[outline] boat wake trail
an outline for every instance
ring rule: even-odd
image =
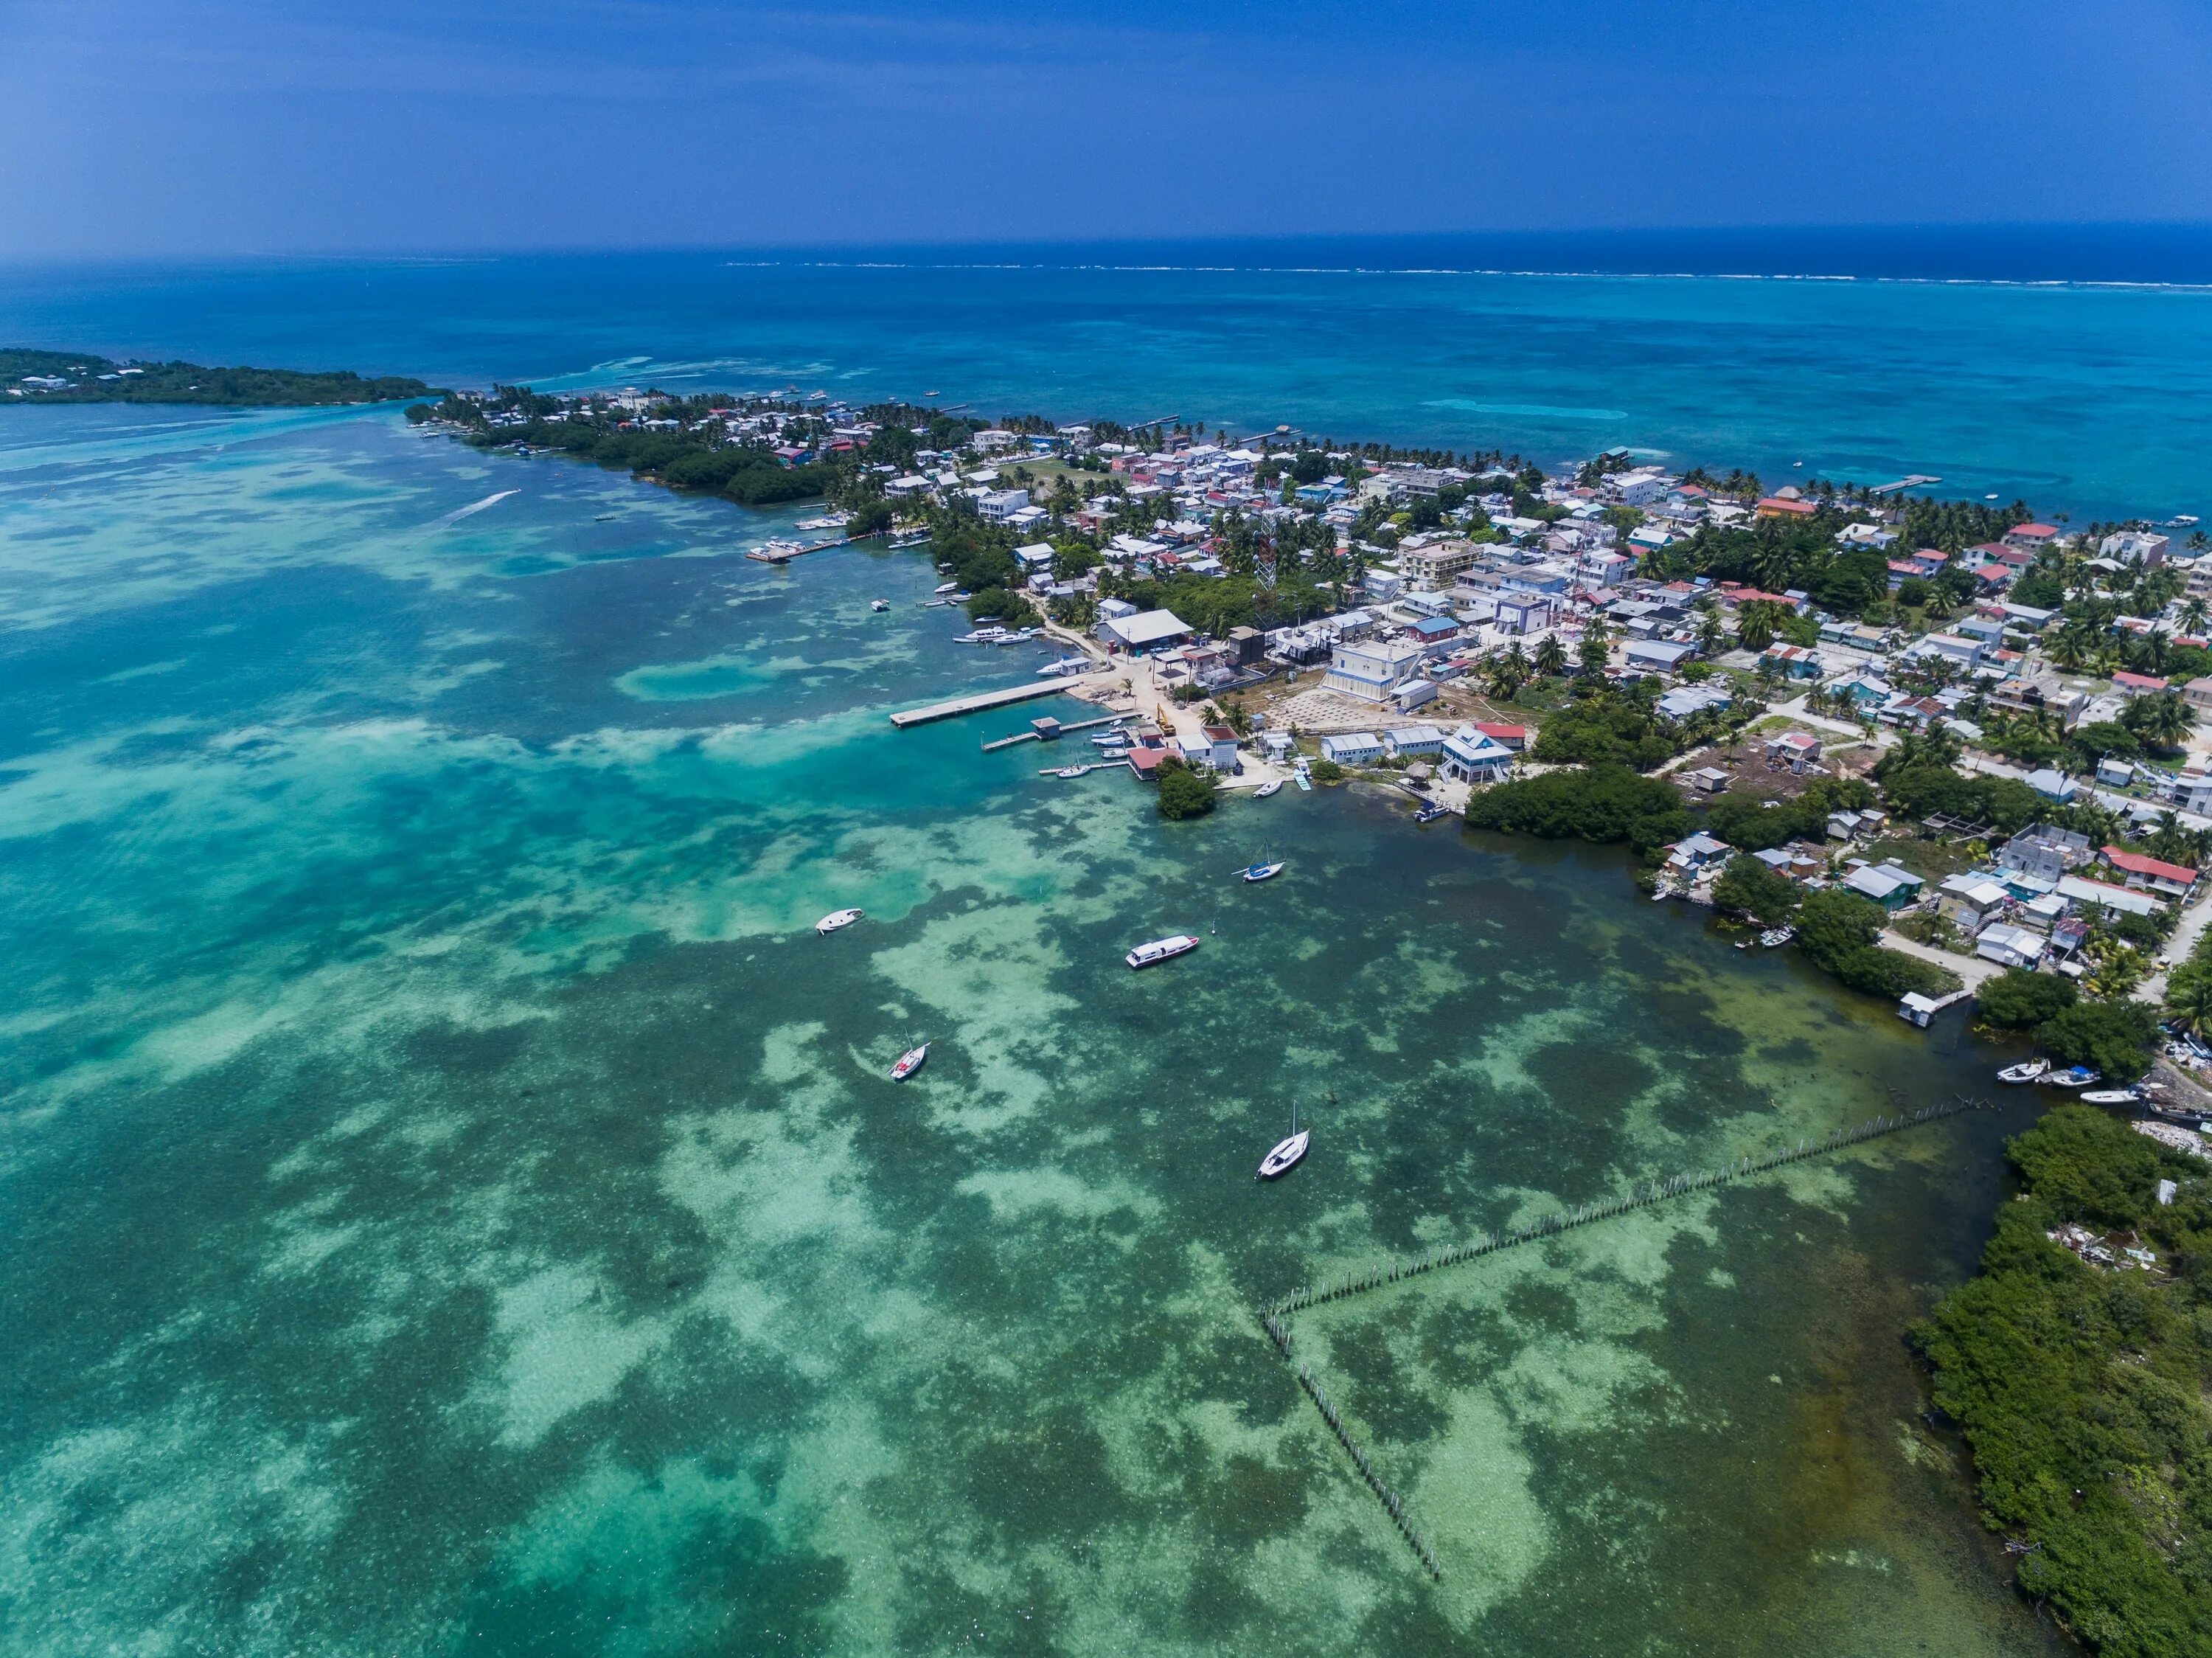
[[[442,529],[478,513],[519,492],[515,488],[497,492],[461,508],[434,521],[428,528]]]

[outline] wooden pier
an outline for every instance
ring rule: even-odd
[[[1076,686],[1090,682],[1091,674],[1066,676],[1023,684],[892,713],[889,717],[896,728],[904,728],[1063,693]]]
[[[781,565],[805,555],[854,544],[871,537],[848,536],[802,546],[773,550],[764,546],[749,550],[745,556],[750,559],[770,564]]]

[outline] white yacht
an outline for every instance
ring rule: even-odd
[[[1297,1130],[1295,1107],[1293,1106],[1291,1119],[1291,1134],[1274,1146],[1262,1161],[1256,1172],[1256,1179],[1272,1179],[1279,1177],[1297,1164],[1306,1154],[1310,1143],[1310,1131]]]
[[[1128,966],[1133,969],[1139,969],[1174,958],[1197,948],[1200,941],[1196,936],[1176,935],[1141,944],[1128,952],[1125,959]]]
[[[835,911],[821,918],[816,924],[817,934],[824,936],[850,926],[864,917],[864,911],[855,907]]]

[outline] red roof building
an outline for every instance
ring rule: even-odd
[[[2130,887],[2148,885],[2158,890],[2185,894],[2197,881],[2200,873],[2193,868],[2170,863],[2142,855],[2129,852],[2118,847],[2107,844],[2103,850],[2104,856],[2114,869],[2128,875]]]
[[[2167,688],[2165,680],[2128,671],[2119,671],[2112,675],[2114,686],[2130,695],[2140,695],[2162,691]]]
[[[1526,728],[1521,725],[1484,723],[1477,722],[1476,729],[1490,739],[1511,750],[1521,751],[1526,747]]]
[[[1780,519],[1811,517],[1818,509],[1813,503],[1771,496],[1758,502],[1755,509],[1757,515],[1764,518]]]

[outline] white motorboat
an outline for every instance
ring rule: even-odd
[[[957,581],[948,581],[939,584],[933,588],[933,593],[940,595],[951,594],[957,590],[958,584]]]
[[[1999,1082],[2009,1084],[2026,1084],[2039,1081],[2050,1069],[2050,1063],[2046,1058],[2036,1058],[2001,1070],[1996,1075]]]
[[[1280,791],[1284,785],[1282,779],[1274,779],[1262,784],[1255,791],[1255,798],[1262,799],[1270,797]]]
[[[1241,880],[1247,883],[1255,883],[1271,879],[1280,874],[1286,866],[1285,860],[1263,863],[1255,863],[1237,872]]]
[[[871,611],[878,613],[887,612],[890,607],[889,600],[878,598],[871,601]]]
[[[2120,1106],[2137,1103],[2144,1098],[2140,1089],[2133,1087],[2114,1089],[2094,1089],[2083,1092],[2079,1097],[2085,1103],[2099,1106]]]
[[[2100,1073],[2085,1066],[2076,1065],[2063,1070],[2050,1070],[2039,1079],[2043,1085],[2069,1091],[2087,1088],[2102,1079]]]
[[[1197,948],[1200,941],[1196,936],[1176,935],[1141,944],[1129,951],[1125,959],[1128,966],[1133,969],[1139,969],[1174,958]]]
[[[864,917],[864,911],[856,907],[837,910],[822,917],[816,924],[817,934],[825,936],[850,926]]]
[[[930,1045],[925,1042],[905,1052],[890,1070],[890,1080],[902,1082],[920,1070],[927,1058]]]
[[[1764,948],[1779,948],[1790,942],[1795,936],[1794,927],[1783,926],[1763,930],[1759,936],[1759,942]]]
[[[1272,1179],[1279,1177],[1297,1164],[1306,1154],[1310,1143],[1310,1131],[1297,1130],[1295,1110],[1293,1106],[1291,1119],[1292,1134],[1276,1144],[1263,1159],[1256,1172],[1256,1179]]]

